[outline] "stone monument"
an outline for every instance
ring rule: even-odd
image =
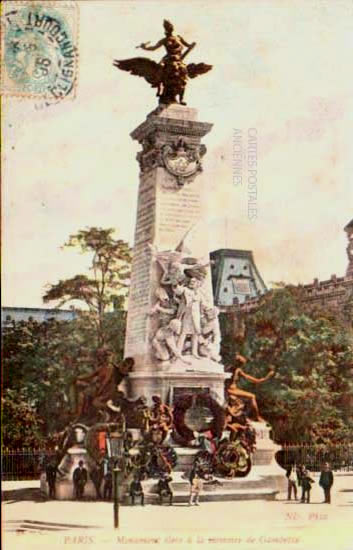
[[[223,367],[219,362],[219,330],[216,310],[213,305],[207,235],[203,235],[202,244],[195,250],[188,250],[188,235],[204,217],[203,196],[204,187],[202,161],[207,149],[200,141],[212,128],[211,124],[197,121],[197,110],[177,104],[161,106],[147,116],[146,120],[130,135],[141,144],[142,149],[137,156],[140,168],[140,179],[132,272],[128,311],[125,355],[135,358],[135,367],[129,377],[131,397],[137,397],[143,394],[148,398],[157,393],[161,395],[163,401],[173,402],[173,397],[184,388],[202,388],[223,400],[225,374]]]
[[[135,366],[128,378],[126,388],[132,399],[144,395],[150,401],[156,395],[172,407],[174,416],[173,445],[179,459],[173,477],[173,489],[182,501],[187,487],[185,475],[208,438],[210,447],[219,446],[206,456],[211,470],[217,471],[224,466],[225,476],[241,475],[245,479],[223,480],[223,491],[212,488],[209,497],[217,500],[231,498],[273,498],[278,491],[282,474],[273,456],[279,448],[269,437],[270,428],[264,421],[247,423],[243,426],[235,422],[236,431],[243,430],[245,439],[226,431],[225,380],[229,377],[219,359],[220,334],[218,322],[218,311],[215,307],[212,291],[208,240],[204,230],[196,247],[189,235],[200,232],[201,222],[205,221],[203,159],[207,149],[202,141],[212,128],[212,124],[199,121],[197,110],[186,106],[184,96],[186,81],[213,68],[203,63],[185,65],[184,59],[196,44],[188,44],[181,36],[175,35],[171,22],[164,21],[165,37],[154,45],[143,43],[138,47],[151,51],[164,47],[167,52],[159,64],[145,57],[113,62],[117,68],[145,78],[150,85],[156,88],[159,105],[130,135],[142,146],[137,155],[140,171],[136,226],[124,356],[134,358]],[[152,498],[154,483],[151,479],[148,493]],[[256,407],[255,397],[243,391],[243,396],[251,398]]]
[[[213,306],[207,238],[204,234],[203,244],[192,250],[187,249],[187,236],[205,216],[202,201],[203,190],[202,159],[206,152],[202,139],[212,128],[211,124],[198,121],[196,109],[187,108],[184,97],[187,81],[209,71],[213,67],[204,63],[184,63],[185,58],[196,45],[175,34],[173,24],[166,20],[163,24],[165,36],[155,44],[143,43],[138,48],[149,51],[165,48],[166,53],[159,63],[144,57],[113,61],[117,68],[144,78],[157,92],[159,107],[148,115],[145,121],[132,132],[131,137],[139,142],[143,149],[136,155],[140,166],[140,180],[131,285],[129,300],[125,354],[134,358],[135,368],[129,379],[132,397],[143,394],[148,398],[157,393],[172,405],[176,393],[192,388],[203,390],[223,400],[224,369],[219,363],[219,349],[220,337],[216,311]]]
[[[129,478],[142,479],[147,500],[156,498],[157,479],[170,478],[175,498],[184,501],[189,490],[188,472],[194,467],[206,481],[205,497],[214,500],[241,498],[274,498],[280,473],[273,457],[278,447],[269,438],[269,428],[260,416],[254,395],[239,388],[237,382],[240,375],[255,383],[264,382],[274,374],[272,370],[263,378],[257,379],[236,367],[227,391],[229,400],[225,404],[225,381],[230,375],[224,371],[220,355],[220,330],[212,290],[204,192],[205,183],[202,163],[207,149],[202,140],[211,130],[212,124],[198,121],[197,110],[186,106],[184,95],[187,80],[209,71],[212,67],[203,63],[185,65],[184,58],[195,45],[174,34],[172,23],[164,21],[165,37],[154,45],[141,44],[141,49],[154,50],[163,46],[167,53],[158,64],[144,57],[113,62],[118,68],[143,77],[156,89],[160,104],[130,135],[142,146],[137,155],[140,170],[135,237],[128,310],[124,362],[115,366],[107,349],[102,348],[97,356],[97,370],[77,378],[77,386],[80,390],[75,424],[69,426],[60,450],[60,461],[57,466],[57,495],[59,499],[72,498],[75,492],[73,478],[78,464],[84,464],[88,475],[86,496],[100,498],[100,482],[116,464],[120,464],[122,493],[126,498]],[[256,422],[251,423],[246,414],[243,399],[250,400]],[[46,477],[42,475],[42,491],[48,492]],[[126,393],[119,388],[122,382]]]

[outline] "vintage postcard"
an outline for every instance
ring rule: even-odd
[[[353,3],[348,0],[194,0],[5,0],[1,6],[2,184],[2,339],[3,361],[2,414],[2,534],[6,550],[57,548],[241,550],[352,550],[353,544],[353,181],[351,52],[353,31]]]

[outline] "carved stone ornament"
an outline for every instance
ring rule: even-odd
[[[157,148],[155,149],[151,149],[146,151],[144,150],[137,153],[136,158],[140,165],[141,172],[147,172],[154,168],[160,167],[164,165],[162,158],[161,150]]]
[[[201,158],[206,153],[206,148],[204,145],[191,147],[181,138],[177,142],[171,145],[167,144],[162,147],[162,157],[164,165],[167,171],[176,178],[177,185],[181,187],[185,184],[188,179],[193,177],[197,172],[202,171]]]

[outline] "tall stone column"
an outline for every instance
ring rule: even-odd
[[[128,310],[125,355],[135,358],[135,368],[129,379],[129,392],[132,397],[144,395],[148,398],[157,393],[166,401],[172,402],[178,392],[184,388],[207,389],[222,401],[225,375],[223,367],[218,361],[205,356],[199,359],[185,355],[185,361],[175,357],[171,360],[162,360],[156,356],[152,343],[160,326],[155,310],[159,291],[163,293],[163,262],[157,260],[161,254],[167,266],[173,258],[193,257],[204,261],[204,265],[209,263],[209,252],[207,235],[198,236],[197,249],[188,250],[188,233],[197,231],[197,225],[205,221],[203,202],[203,184],[202,159],[207,149],[200,141],[211,129],[212,124],[197,121],[197,110],[175,104],[168,107],[159,107],[147,116],[146,120],[133,131],[131,136],[141,144],[142,150],[136,155],[140,168],[140,178],[131,283]],[[210,268],[207,264],[202,287],[203,297],[213,307]]]

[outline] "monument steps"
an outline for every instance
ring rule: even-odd
[[[267,488],[268,492],[272,493],[273,491],[277,492],[286,486],[285,476],[279,475],[275,473],[271,475],[264,472],[257,472],[258,468],[254,468],[254,472],[251,472],[247,477],[241,478],[242,477],[233,478],[213,477],[214,484],[209,484],[204,481],[203,493],[215,493],[242,492],[250,490],[262,490]],[[190,485],[187,474],[184,478],[178,471],[172,474],[173,481],[169,483],[174,493],[189,491]],[[158,480],[154,479],[142,481],[145,494],[152,494],[157,492],[157,486]],[[269,489],[269,480],[271,481],[270,485]]]
[[[274,500],[279,492],[279,491],[266,488],[253,489],[249,490],[216,488],[217,489],[210,491],[203,491],[200,497],[200,502],[211,501],[225,501],[248,500]],[[173,490],[173,503],[185,503],[189,502],[190,490]],[[145,504],[159,504],[159,496],[155,493],[145,493]],[[129,504],[130,500],[128,495],[125,495],[122,504]],[[162,505],[168,505],[166,497]]]

